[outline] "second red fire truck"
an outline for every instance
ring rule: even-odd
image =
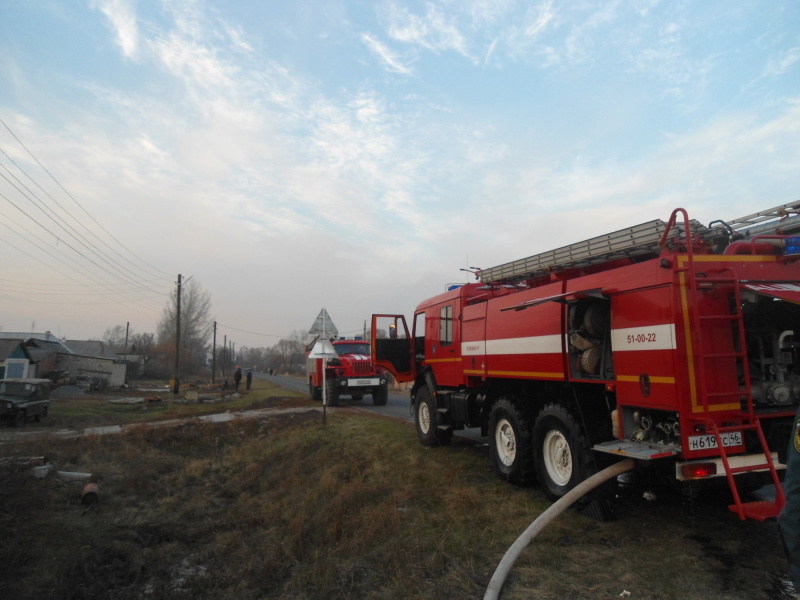
[[[308,346],[306,354],[306,368],[310,396],[317,401],[322,400],[324,393],[327,406],[338,406],[340,396],[350,396],[352,400],[361,400],[366,394],[370,394],[374,405],[385,406],[388,400],[388,383],[385,371],[380,367],[374,367],[370,355],[370,344],[360,338],[348,339],[342,338],[331,341],[317,337]]]
[[[495,468],[512,483],[537,481],[547,496],[555,500],[617,457],[631,457],[678,482],[726,482],[733,494],[731,508],[741,518],[765,519],[777,515],[784,501],[779,480],[800,395],[800,236],[799,205],[784,205],[728,222],[718,221],[704,226],[677,208],[667,221],[656,220],[478,272],[479,281],[453,288],[418,305],[410,328],[403,315],[372,315],[372,352],[374,364],[385,366],[401,382],[413,382],[411,396],[419,439],[425,445],[449,444],[455,430],[479,426],[487,437]],[[775,500],[745,501],[743,490],[766,482],[777,484]]]

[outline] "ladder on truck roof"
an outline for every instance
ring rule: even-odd
[[[478,274],[481,281],[485,283],[500,282],[512,283],[543,276],[553,271],[577,268],[584,268],[626,258],[643,260],[656,257],[661,253],[659,244],[667,226],[663,221],[659,219],[573,244],[487,269],[481,270]],[[705,238],[710,231],[697,221],[691,219],[690,224],[693,233]]]
[[[747,237],[755,235],[775,235],[779,229],[785,234],[797,233],[800,229],[800,202],[781,205],[729,221],[726,224],[730,229]]]

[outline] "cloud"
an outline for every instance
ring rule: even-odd
[[[427,3],[425,15],[420,16],[411,13],[407,8],[392,4],[390,9],[388,35],[394,40],[421,47],[432,52],[439,53],[452,50],[466,57],[470,57],[465,36],[461,32],[455,22],[457,15],[441,8],[432,3]]]
[[[488,63],[491,56],[493,54],[497,44],[497,39],[494,39],[490,45],[485,55],[483,62],[483,66],[485,67]]]
[[[776,58],[770,61],[765,69],[764,76],[770,77],[784,75],[794,67],[800,60],[800,46],[795,46],[783,52]]]
[[[133,7],[125,0],[97,0],[94,4],[107,18],[112,26],[115,34],[117,43],[126,58],[135,59],[138,51],[138,36],[137,19]]]
[[[553,4],[552,0],[547,0],[539,5],[534,21],[527,26],[524,31],[524,36],[535,38],[546,29],[548,25],[554,18]]]
[[[413,70],[402,63],[394,52],[370,34],[361,34],[361,40],[373,54],[377,55],[386,68],[391,72],[406,75],[413,75]]]

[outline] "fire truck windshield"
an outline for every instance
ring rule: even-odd
[[[357,354],[370,355],[370,344],[361,342],[363,343],[357,343],[337,344],[334,346],[338,355],[353,354]]]

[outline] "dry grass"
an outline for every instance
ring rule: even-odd
[[[251,391],[241,390],[236,398],[231,390],[222,391],[217,388],[195,390],[203,396],[215,396],[219,401],[190,403],[181,401],[174,401],[174,397],[162,382],[154,382],[150,385],[142,384],[141,389],[159,387],[159,392],[140,391],[136,389],[87,393],[81,396],[64,398],[55,397],[51,399],[49,416],[39,424],[28,423],[28,428],[44,430],[61,429],[76,429],[96,426],[129,424],[198,416],[228,411],[275,407],[307,406],[309,401],[307,396],[281,387],[270,381],[254,379]],[[110,400],[125,397],[141,398],[145,400],[143,404],[111,404]],[[179,398],[186,395],[188,389],[183,391]]]
[[[59,470],[91,472],[100,489],[100,502],[88,509],[80,503],[81,483],[33,479],[27,471],[0,473],[0,598],[126,598],[427,599],[481,598],[500,557],[532,519],[548,506],[537,489],[510,488],[491,473],[484,448],[456,440],[451,448],[429,449],[418,445],[412,425],[341,411],[322,424],[319,412],[311,411],[260,420],[238,420],[216,425],[195,423],[166,428],[141,427],[123,435],[63,440],[31,440],[4,447],[5,455],[46,455]],[[617,598],[627,589],[635,599],[780,599],[779,581],[787,572],[772,524],[740,523],[725,513],[709,520],[703,511],[723,509],[694,506],[690,515],[677,508],[646,508],[632,501],[620,521],[599,524],[571,511],[561,516],[524,552],[503,592],[502,598]],[[731,523],[723,532],[715,528],[720,522]]]

